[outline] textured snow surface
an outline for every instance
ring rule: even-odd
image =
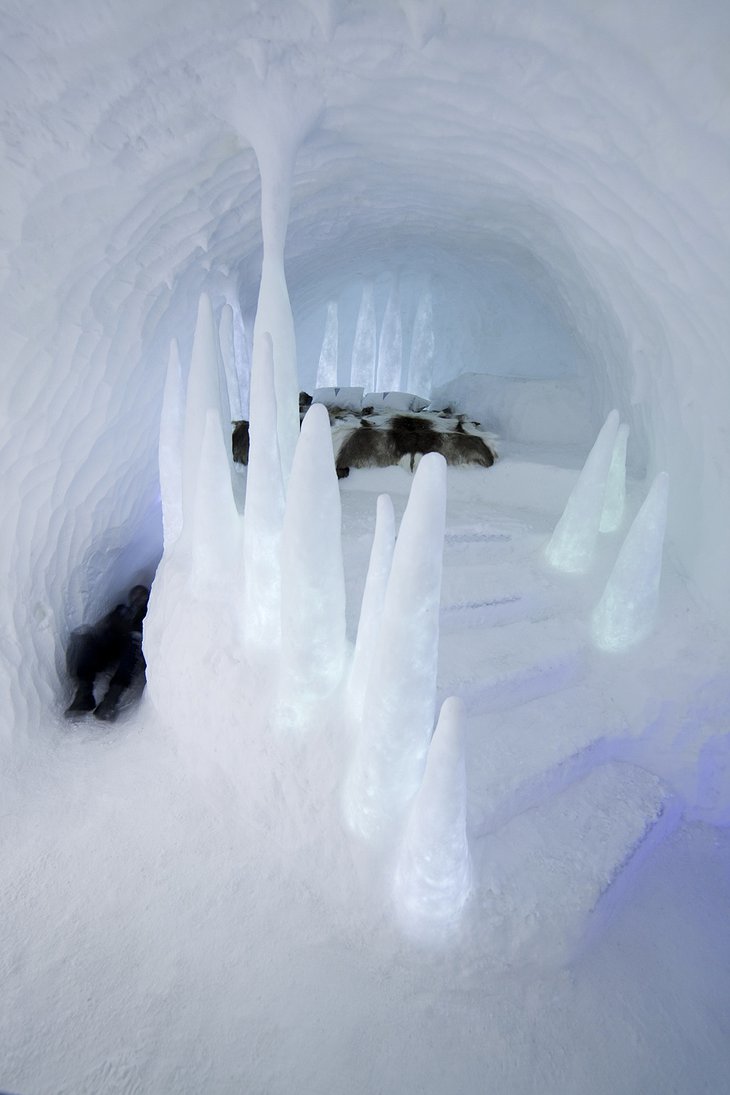
[[[1,847],[3,910],[3,1085],[24,1092],[307,1091],[505,1091],[551,1093],[720,1090],[727,1067],[729,845],[726,833],[727,811],[727,683],[722,658],[692,620],[684,589],[665,568],[662,624],[650,642],[624,656],[591,648],[589,614],[621,543],[606,537],[597,571],[579,580],[547,569],[541,549],[578,473],[506,459],[489,469],[449,469],[441,612],[447,614],[468,570],[530,604],[533,587],[549,590],[536,617],[463,622],[461,659],[488,677],[495,661],[505,682],[498,699],[473,706],[463,726],[470,887],[460,928],[444,940],[392,906],[400,845],[395,837],[369,849],[351,838],[342,820],[341,789],[353,741],[338,706],[322,703],[303,734],[284,734],[272,720],[275,668],[265,661],[245,662],[237,643],[234,598],[196,602],[175,594],[176,566],[166,567],[161,596],[169,611],[156,657],[158,716],[148,694],[113,727],[47,721],[34,765],[16,778],[4,799]],[[379,493],[387,485],[399,521],[413,477],[401,469],[354,472],[342,487],[344,562],[348,605],[360,605]],[[558,679],[545,626],[568,637],[570,676]],[[458,799],[447,779],[440,811],[454,847]],[[439,688],[458,691],[448,656],[454,627],[443,638]],[[434,870],[419,829],[405,850]],[[630,484],[628,521],[641,500],[641,490]]]
[[[399,272],[403,364],[409,367],[422,294],[432,299],[435,387],[465,372],[576,385],[566,415],[566,436],[585,445],[613,405],[631,426],[634,467],[669,471],[673,494],[669,539],[692,583],[715,605],[727,596],[728,437],[725,427],[730,375],[722,366],[730,340],[728,236],[728,13],[722,3],[674,1],[638,12],[635,4],[587,5],[564,0],[346,3],[342,0],[273,0],[265,4],[197,0],[74,4],[73,16],[51,0],[3,5],[3,159],[0,208],[4,279],[0,310],[5,385],[2,465],[7,477],[1,571],[15,578],[2,629],[3,696],[21,716],[6,737],[20,738],[50,701],[57,635],[106,602],[110,582],[126,585],[140,555],[152,560],[160,542],[155,451],[170,338],[188,362],[199,291],[208,290],[217,319],[229,304],[242,362],[248,362],[262,258],[258,156],[266,173],[297,142],[285,256],[303,384],[315,382],[330,300],[338,301],[340,368],[349,374],[363,288],[371,283],[375,332],[363,332],[355,358],[376,354],[393,276]],[[526,411],[513,410],[527,440],[560,443],[560,412],[542,419],[530,394]],[[282,244],[275,194],[267,204],[274,249]]]
[[[2,570],[7,594],[0,609],[0,1087],[22,1095],[191,1092],[598,1093],[724,1091],[728,1073],[730,845],[730,778],[728,603],[730,316],[729,12],[726,4],[484,0],[128,0],[7,0],[0,13],[2,164],[0,179]],[[265,320],[288,336],[275,352],[301,384],[312,390],[321,361],[333,383],[431,390],[501,433],[495,469],[449,472],[437,699],[461,693],[471,887],[459,935],[441,950],[420,947],[397,930],[392,902],[396,839],[366,851],[344,833],[340,789],[353,743],[326,700],[297,747],[269,730],[276,667],[241,657],[243,586],[210,570],[216,541],[195,540],[198,600],[189,598],[181,552],[159,572],[146,644],[151,652],[148,696],[113,728],[61,724],[63,648],[70,629],[99,615],[136,581],[151,581],[163,545],[160,489],[179,494],[180,397],[191,363],[220,358],[232,413],[272,403],[271,346],[253,320],[262,279]],[[629,654],[595,650],[589,621],[650,481],[664,470],[672,482],[661,590],[652,637]],[[600,539],[593,570],[583,577],[548,574],[542,554],[602,421],[614,406],[630,429],[628,510],[621,531]],[[341,484],[348,639],[354,640],[379,493],[390,492],[399,523],[412,477],[395,469],[357,472]],[[245,476],[229,468],[236,507],[212,504],[225,465],[215,415],[201,418],[186,507],[209,532],[239,529]],[[264,574],[285,501],[266,476],[250,494],[249,550]],[[201,370],[196,411],[217,403],[212,371]],[[206,346],[192,344],[201,292],[208,296]],[[273,469],[282,454],[272,437],[259,436]],[[294,405],[280,443],[294,448]],[[164,523],[178,529],[180,496]]]

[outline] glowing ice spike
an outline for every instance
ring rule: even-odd
[[[407,390],[425,398],[431,395],[435,346],[433,324],[433,311],[431,288],[424,290],[420,298],[414,323],[409,365]]]
[[[243,594],[241,610],[240,629],[246,646],[270,651],[280,642],[281,606],[280,542],[284,508],[284,494],[276,428],[276,405],[272,343],[269,334],[264,334],[257,343],[253,359],[250,393],[250,442],[244,513],[243,544]]]
[[[240,388],[236,366],[236,359],[234,329],[234,316],[232,307],[228,304],[224,304],[221,310],[219,329],[219,340],[230,409],[231,420],[240,420],[244,418]]]
[[[163,530],[163,543],[165,551],[169,551],[179,536],[182,528],[182,473],[183,419],[183,387],[178,345],[176,340],[171,341],[162,405],[158,451]]]
[[[362,600],[356,642],[348,682],[348,708],[351,719],[357,723],[362,716],[368,679],[376,648],[395,542],[395,520],[392,501],[389,495],[383,494],[377,498],[376,521],[367,575]]]
[[[409,934],[425,938],[450,934],[458,927],[463,908],[470,891],[472,875],[466,829],[466,781],[463,736],[464,703],[456,697],[450,697],[443,702],[437,727],[430,745],[423,781],[411,807],[397,864],[394,891],[398,917]]]
[[[272,339],[278,440],[283,482],[287,483],[299,434],[298,381],[294,324],[284,268],[284,245],[286,236],[291,192],[292,150],[257,149],[261,174],[261,219],[263,242],[263,258],[257,310],[254,325],[254,358],[259,351],[259,344],[267,331]]]
[[[289,481],[281,544],[281,585],[282,649],[279,703],[279,718],[293,728],[305,721],[310,706],[330,694],[340,682],[344,666],[345,640],[345,591],[341,536],[341,507],[338,481],[335,469],[328,412],[324,404],[313,404],[304,419]]]
[[[618,411],[612,410],[608,416],[586,461],[561,517],[545,550],[547,560],[558,569],[569,572],[581,573],[587,571],[592,563],[603,507],[608,473],[612,458],[619,421]]]
[[[189,548],[194,521],[198,469],[206,424],[206,416],[209,409],[215,410],[218,417],[218,426],[223,437],[218,356],[218,335],[214,322],[211,304],[206,293],[200,297],[187,386],[184,423],[182,473],[183,522],[183,535]],[[226,435],[230,435],[230,425],[227,421]]]
[[[327,308],[327,314],[325,330],[319,361],[315,385],[317,388],[328,387],[333,387],[337,385],[338,350],[338,310],[336,301],[329,301]]]
[[[219,415],[211,408],[207,412],[196,483],[195,510],[191,548],[192,562],[192,592],[200,598],[210,595],[228,596],[237,579],[236,567],[239,556],[240,520],[235,504],[231,487],[228,455],[221,432]]]
[[[353,345],[351,369],[351,386],[362,386],[365,392],[372,392],[375,388],[376,339],[376,327],[374,297],[374,289],[372,283],[367,283],[363,288]]]
[[[383,319],[378,349],[378,356],[376,390],[382,392],[401,389],[402,353],[402,327],[400,309],[400,297],[398,281],[394,278]]]
[[[605,650],[617,650],[629,647],[645,638],[652,630],[658,600],[667,509],[669,478],[667,472],[662,472],[655,479],[627,534],[603,593],[592,617],[592,632],[596,645]]]
[[[610,533],[619,529],[623,521],[625,507],[626,469],[626,458],[629,429],[628,424],[621,424],[617,433],[611,463],[608,474],[602,514],[599,528],[601,533]]]
[[[434,720],[439,629],[439,618],[446,497],[446,462],[440,454],[425,454],[416,471],[394,551],[377,647],[373,659],[365,695],[366,717],[344,789],[344,811],[349,828],[367,839],[375,838],[393,821],[399,819],[420,784]]]

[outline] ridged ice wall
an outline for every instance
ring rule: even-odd
[[[451,273],[443,291],[448,305],[487,255],[497,258],[559,317],[580,351],[596,425],[615,406],[652,472],[667,469],[673,482],[668,545],[696,588],[716,605],[725,603],[730,586],[724,548],[728,509],[726,413],[730,380],[724,361],[730,341],[727,116],[728,14],[722,5],[669,0],[659,10],[628,3],[490,2],[291,0],[245,5],[228,0],[108,4],[81,0],[69,11],[44,1],[4,17],[2,83],[4,154],[0,216],[4,277],[0,306],[4,385],[2,455],[6,497],[0,563],[9,579],[0,635],[5,744],[18,740],[60,694],[56,674],[63,635],[154,560],[160,538],[157,437],[171,337],[177,337],[186,370],[200,290],[208,291],[217,318],[226,303],[251,323],[261,270],[259,159],[275,159],[282,142],[297,145],[285,263],[293,309],[307,310],[318,285],[326,308],[326,281],[353,282],[367,269],[393,269],[400,253]],[[459,361],[441,360],[442,380],[459,372]]]

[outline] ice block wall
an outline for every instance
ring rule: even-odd
[[[454,321],[457,300],[479,299],[478,273],[488,259],[552,315],[545,353],[555,355],[560,332],[575,350],[597,426],[614,406],[645,453],[648,474],[666,468],[673,484],[667,548],[698,592],[716,607],[727,603],[730,581],[725,549],[728,522],[729,286],[727,57],[730,11],[715,2],[589,5],[562,0],[347,3],[343,0],[276,0],[254,6],[219,0],[119,4],[81,0],[70,9],[42,0],[3,15],[0,329],[3,363],[2,463],[5,499],[0,561],[6,584],[0,633],[3,745],[9,746],[61,696],[57,673],[64,635],[153,563],[161,541],[157,455],[160,409],[172,337],[186,373],[199,294],[208,292],[216,321],[233,298],[239,300],[247,344],[261,276],[260,159],[276,159],[277,132],[299,133],[284,257],[293,311],[332,299],[325,281],[358,284],[355,319],[364,284],[378,270],[397,274],[399,256],[430,271],[435,347],[463,336]],[[435,362],[443,379],[460,372],[460,359]]]

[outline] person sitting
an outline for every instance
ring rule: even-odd
[[[137,675],[144,674],[145,664],[142,652],[142,623],[147,611],[149,592],[146,586],[138,585],[130,590],[127,604],[119,604],[107,615],[90,628],[83,628],[73,633],[67,656],[68,673],[77,683],[76,693],[65,713],[68,718],[92,711],[98,719],[109,721],[116,717],[121,697]],[[94,684],[97,676],[106,671],[113,671],[106,694],[97,706],[94,694]]]

